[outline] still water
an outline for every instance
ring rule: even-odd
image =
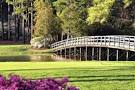
[[[0,62],[45,62],[58,61],[67,61],[67,60],[59,56],[55,55],[24,55],[22,56],[0,56]]]

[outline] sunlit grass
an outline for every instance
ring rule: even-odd
[[[8,62],[4,63],[0,63],[0,73],[5,75],[6,77],[9,73],[13,73],[18,74],[25,77],[26,78],[30,78],[34,79],[46,77],[69,77],[70,79],[71,84],[75,85],[81,88],[81,90],[134,90],[135,88],[135,62],[38,62],[25,62],[21,63],[17,62]]]
[[[36,50],[32,49],[30,45],[0,45],[0,56],[12,56],[25,55],[37,54],[41,54],[39,55],[46,53],[50,51],[50,49],[40,50]]]

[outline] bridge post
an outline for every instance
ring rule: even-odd
[[[134,38],[134,51],[135,49],[135,36]]]
[[[102,41],[103,43],[102,37],[100,37],[100,42],[102,47]]]
[[[99,59],[101,62],[101,51],[102,53],[101,49],[102,50],[100,46],[99,48]]]
[[[81,56],[82,52],[81,54],[82,48],[80,46],[80,60],[81,62],[81,57],[82,55]]]
[[[129,50],[130,48],[130,36],[129,39],[128,43],[129,41]]]
[[[62,58],[62,48],[60,51],[60,55]]]
[[[119,56],[119,50],[116,50],[116,59],[118,62]]]
[[[69,48],[69,59],[71,59],[71,48]]]
[[[96,57],[97,55],[96,59],[99,60],[99,48],[97,46],[96,51],[96,55],[97,53]]]
[[[67,52],[65,47],[65,60],[67,57],[66,56],[66,52]]]
[[[111,37],[108,37],[109,41],[109,45],[110,47]]]
[[[74,58],[76,61],[76,47],[74,47]]]
[[[126,61],[128,61],[129,57],[129,53],[130,52],[126,51]]]
[[[120,48],[120,41],[121,39],[119,35],[118,40],[119,46]]]
[[[92,47],[92,60],[94,60],[94,47]]]
[[[115,37],[113,37],[114,39],[114,47],[115,45],[116,41],[115,43]]]
[[[107,42],[106,38],[108,37],[104,37],[105,39],[104,38],[105,42],[105,47]]]
[[[88,55],[88,49],[87,51],[88,47],[86,46],[85,56],[86,62],[88,60],[87,55],[88,57],[87,53]]]
[[[59,51],[56,51],[56,54],[59,55]]]
[[[123,47],[125,47],[125,37],[124,35],[123,42]]]
[[[110,53],[109,55],[110,51],[108,47],[107,49],[107,61],[109,61],[109,59]]]

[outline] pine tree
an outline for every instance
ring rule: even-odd
[[[52,7],[49,1],[45,0],[46,1],[42,0],[35,0],[34,5],[36,13],[35,14],[35,22],[34,33],[34,37],[39,37],[40,36],[45,37],[49,36],[51,31],[52,31],[53,27],[52,28],[54,19],[53,11]]]

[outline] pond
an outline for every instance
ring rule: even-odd
[[[50,62],[54,61],[52,62],[57,61],[67,61],[67,60],[57,55],[51,54],[52,55],[48,55],[44,54],[45,55],[41,54],[43,55],[28,55],[14,56],[0,56],[0,62]]]

